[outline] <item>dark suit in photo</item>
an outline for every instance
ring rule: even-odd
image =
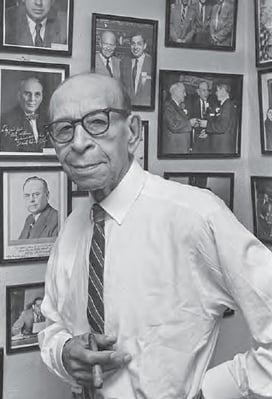
[[[211,18],[212,8],[211,6],[206,4],[202,6],[203,8],[203,16],[201,13],[201,6],[199,1],[190,6],[194,9],[194,21],[195,33],[193,39],[193,43],[195,43],[199,45],[207,46],[210,42],[210,22]]]
[[[96,53],[95,64],[95,72],[104,75],[108,76],[110,75],[105,63],[103,59],[104,57],[100,54],[102,53]],[[117,56],[113,56],[111,57],[110,58],[110,66],[112,73],[113,77],[119,80],[120,78],[120,60]]]
[[[135,93],[133,80],[132,75],[133,62],[132,62],[134,58],[127,57],[122,60],[121,67],[121,80],[125,87],[131,99],[133,105],[141,105],[146,106],[150,105],[151,99],[151,79],[152,63],[152,59],[150,55],[144,52],[144,59],[140,73],[140,77],[136,92]]]
[[[27,117],[19,105],[10,111],[3,115],[1,123],[0,149],[1,151],[16,152],[41,152],[45,148],[51,148],[52,146],[50,141],[45,132],[44,122],[37,113],[36,118],[36,126],[39,134],[36,142],[31,121]]]
[[[30,30],[26,12],[24,4],[22,2],[21,5],[11,7],[6,9],[5,18],[5,29],[4,44],[23,46],[35,46]],[[67,17],[66,13],[52,8],[48,14],[45,29],[45,34],[43,43],[40,47],[52,48],[52,44],[67,44]]]
[[[232,35],[234,26],[234,0],[224,0],[222,6],[219,4],[215,4],[213,7],[211,16],[210,27],[211,39],[213,35],[216,37],[216,41],[212,40],[212,44],[216,45],[225,46],[230,46],[232,41]]]
[[[187,6],[184,18],[180,18],[182,17],[183,6],[180,4],[172,4],[170,11],[170,39],[176,42],[190,43],[192,40],[195,33],[194,21],[195,19],[195,11],[194,7]]]
[[[209,152],[214,153],[220,153],[227,154],[236,152],[237,142],[238,115],[237,105],[230,99],[226,99],[220,107],[218,112],[215,116],[209,117],[206,129],[206,133],[208,134],[208,139],[207,141]]]
[[[183,107],[179,105],[171,98],[165,101],[163,113],[163,124],[162,145],[163,153],[167,154],[182,153],[189,153],[191,146],[191,136],[192,128],[186,111]]]
[[[34,317],[34,313],[32,309],[33,308],[29,308],[24,310],[23,311],[15,322],[12,327],[12,335],[19,335],[17,334],[29,335],[33,334],[33,325],[35,321]],[[45,320],[44,316],[41,314],[38,321],[35,322],[44,322]]]
[[[32,214],[28,215],[25,221],[24,226],[20,235],[18,239],[30,239],[45,238],[56,237],[58,233],[58,211],[48,204],[44,210],[40,214],[36,222],[34,219],[34,217]]]

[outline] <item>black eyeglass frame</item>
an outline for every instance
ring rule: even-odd
[[[45,126],[45,128],[47,132],[52,139],[54,141],[58,143],[63,144],[71,142],[74,138],[75,126],[79,123],[90,136],[95,137],[99,136],[103,134],[109,129],[110,125],[110,112],[113,112],[121,115],[125,118],[126,118],[131,114],[131,110],[122,109],[107,107],[107,108],[96,110],[89,112],[86,114],[81,118],[73,120],[63,119],[57,120],[50,123]],[[89,116],[93,115],[101,113],[102,113],[106,114],[107,118],[107,124],[106,128],[102,131],[94,134],[87,129],[84,123],[84,119]],[[65,141],[59,140],[54,137],[52,133],[52,126],[57,123],[61,123],[62,122],[66,122],[70,123],[73,129],[73,133],[71,138]]]

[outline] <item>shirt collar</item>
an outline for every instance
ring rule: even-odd
[[[33,35],[36,32],[35,29],[37,22],[33,21],[27,14],[27,19],[30,29]],[[46,18],[41,21],[38,22],[42,25],[42,28],[44,28],[47,21],[47,18]]]
[[[134,160],[131,165],[128,171],[116,188],[102,201],[100,203],[101,207],[120,225],[122,224],[126,215],[129,211],[134,202],[140,194],[145,184],[147,178],[147,174],[145,172],[138,163],[138,162]],[[94,202],[93,198],[90,196],[91,203],[93,204]]]

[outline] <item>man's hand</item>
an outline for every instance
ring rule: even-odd
[[[100,334],[94,334],[99,351],[91,351],[88,346],[88,340],[89,334],[87,333],[82,335],[76,336],[67,341],[64,345],[62,353],[62,358],[63,364],[68,373],[76,380],[78,384],[83,386],[94,387],[93,383],[92,366],[96,365],[100,365],[103,371],[115,371],[119,369],[129,362],[131,358],[129,354],[114,350],[113,346],[116,341],[115,337],[111,337]]]

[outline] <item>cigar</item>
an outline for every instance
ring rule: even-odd
[[[103,386],[102,367],[98,364],[92,366],[92,370],[93,382],[94,387],[99,389],[100,388]],[[88,345],[90,350],[94,351],[98,351],[98,347],[94,336],[93,333],[89,333],[88,340]]]

